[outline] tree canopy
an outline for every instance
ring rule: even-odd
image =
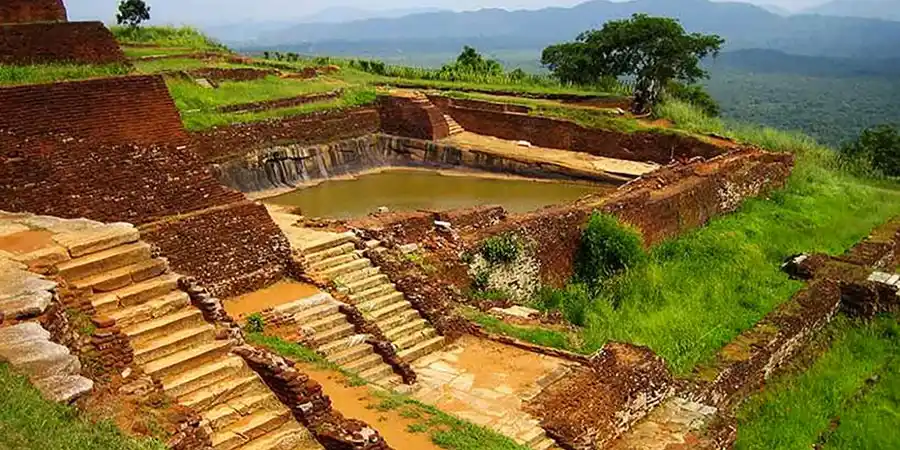
[[[120,25],[127,25],[131,27],[136,27],[142,22],[150,19],[150,7],[142,0],[121,0],[118,5],[117,22]]]
[[[709,76],[700,64],[701,59],[709,55],[717,56],[724,41],[720,36],[695,33],[687,33],[677,20],[663,17],[651,17],[645,14],[635,14],[631,18],[606,22],[600,30],[591,30],[580,34],[575,41],[551,46],[544,50],[541,62],[562,81],[580,84],[592,84],[600,82],[603,78],[630,76],[635,78],[635,110],[642,113],[659,101],[662,93],[669,82],[675,80],[690,84]]]
[[[487,75],[499,75],[504,73],[503,67],[498,61],[484,58],[475,48],[465,45],[461,53],[453,63],[444,65],[440,70],[444,75],[451,78],[462,73],[466,74]]]
[[[884,124],[865,129],[856,140],[844,145],[841,149],[842,156],[849,158],[860,160],[885,175],[893,177],[900,177],[900,130],[891,125]]]

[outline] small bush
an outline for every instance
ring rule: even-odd
[[[265,323],[264,319],[260,313],[254,313],[249,316],[246,323],[244,328],[247,333],[262,333],[265,327]]]
[[[534,306],[540,309],[548,311],[555,310],[559,310],[568,322],[580,326],[585,326],[587,321],[587,314],[594,299],[588,287],[583,284],[571,284],[562,289],[546,287],[539,292]]]
[[[710,117],[718,117],[721,112],[720,106],[716,101],[702,86],[694,84],[688,85],[679,82],[673,81],[667,85],[667,95],[672,99],[676,99],[690,104],[698,108]]]
[[[510,233],[506,233],[489,238],[482,244],[481,253],[485,260],[492,264],[506,264],[511,263],[517,259],[521,251],[521,244],[516,236]]]
[[[576,254],[575,267],[575,281],[587,285],[594,293],[604,281],[637,265],[646,259],[646,255],[643,249],[640,235],[634,230],[621,225],[614,216],[600,213],[594,213],[582,235],[581,243]]]
[[[857,139],[843,146],[840,150],[841,160],[846,163],[853,162],[874,169],[884,175],[894,177],[900,176],[900,129],[884,124],[878,126],[865,129]]]

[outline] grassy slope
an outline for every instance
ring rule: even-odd
[[[895,449],[900,435],[896,426],[900,395],[900,364],[896,356],[900,346],[900,326],[894,318],[882,318],[869,324],[855,323],[841,317],[828,330],[832,343],[829,349],[806,371],[798,375],[786,375],[770,382],[764,391],[751,398],[738,412],[739,420],[737,450],[778,450],[809,449],[827,434],[835,418],[840,420],[836,433],[828,439],[825,448],[854,449]],[[883,377],[873,392],[865,393],[867,379],[880,373]],[[866,395],[859,404],[854,404],[859,393]]]
[[[52,403],[43,399],[38,391],[32,387],[26,379],[13,373],[5,364],[0,364],[0,450],[165,450],[165,445],[151,440],[139,440],[122,435],[115,425],[109,422],[91,423],[80,417],[76,409]]]

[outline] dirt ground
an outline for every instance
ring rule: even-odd
[[[266,288],[240,296],[224,300],[223,305],[230,316],[237,319],[243,318],[257,312],[280,305],[318,294],[320,290],[312,285],[291,280],[284,280]]]

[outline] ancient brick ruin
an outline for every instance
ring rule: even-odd
[[[63,0],[6,0],[0,6],[0,24],[26,23],[41,22],[67,22],[67,13]]]

